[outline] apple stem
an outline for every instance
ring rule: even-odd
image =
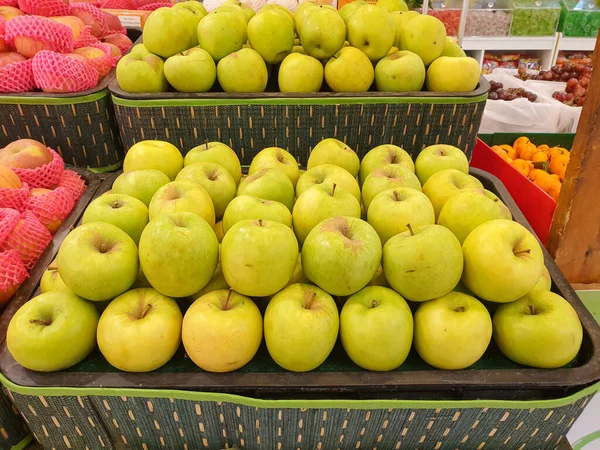
[[[531,251],[531,249],[528,249],[520,251],[514,253],[515,255],[524,254],[529,254]]]
[[[336,187],[337,185],[334,183],[332,188],[331,195],[333,197],[335,193]]]
[[[377,301],[375,300],[373,300],[372,303],[371,307],[374,308],[378,305]]]
[[[140,318],[141,319],[143,319],[148,313],[152,308],[152,304],[147,304]]]
[[[208,139],[205,139],[205,144],[206,150],[208,150],[208,146],[209,142]]]
[[[412,237],[413,235],[414,237],[414,232],[412,227],[410,223],[406,224],[406,225]]]
[[[262,219],[260,219],[258,220],[259,226],[263,227],[261,226],[263,226],[263,222]]]
[[[229,303],[233,292],[234,291],[230,289],[224,305],[223,306],[223,310],[227,311],[227,310],[231,309],[228,307],[230,306]]]
[[[400,198],[398,193],[395,189],[394,192],[394,197],[396,201],[400,201]]]
[[[457,312],[463,312],[465,311],[465,307],[463,306],[458,306],[460,307],[456,307],[454,310]]]
[[[43,320],[31,319],[30,322],[31,324],[35,324],[44,326],[48,326],[51,325],[51,322]]]
[[[108,249],[106,244],[104,243],[102,243],[100,249],[100,253],[104,254],[105,253],[106,253]]]
[[[531,315],[536,315],[536,313],[535,306],[533,304],[529,304],[529,310]]]
[[[316,292],[313,292],[311,296],[305,304],[305,306],[304,304],[305,309],[310,309],[315,298],[316,298],[317,294]]]

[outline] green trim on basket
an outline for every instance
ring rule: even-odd
[[[583,450],[585,446],[597,440],[600,440],[600,430],[597,430],[581,438],[574,443],[572,447],[573,450]]]
[[[105,97],[108,95],[108,89],[105,88],[98,92],[84,96],[64,97],[53,97],[31,96],[0,96],[0,104],[17,104],[40,105],[67,105],[85,103],[96,101]]]
[[[109,166],[97,168],[94,168],[88,167],[88,171],[89,170],[94,173],[98,173],[102,174],[103,173],[107,173],[116,171],[122,167],[123,162],[121,161],[119,162]]]
[[[296,97],[284,98],[227,99],[223,98],[168,99],[140,100],[123,99],[112,94],[112,100],[115,105],[130,107],[158,107],[195,106],[199,107],[210,106],[239,105],[328,105],[351,104],[465,104],[485,102],[488,94],[468,98],[460,97],[339,97],[305,98]]]
[[[26,448],[31,442],[33,439],[33,437],[30,433],[28,436],[15,445],[11,447],[11,450],[22,450]]]
[[[262,409],[289,408],[296,409],[300,408],[313,409],[321,408],[326,409],[435,409],[492,408],[517,409],[527,409],[534,408],[539,409],[556,408],[572,404],[576,401],[600,390],[600,381],[570,396],[558,399],[531,401],[477,400],[446,400],[442,401],[430,400],[417,401],[413,400],[266,400],[221,393],[162,389],[124,388],[75,388],[53,387],[28,387],[17,385],[8,380],[4,375],[0,373],[0,382],[8,389],[21,395],[38,396],[90,396],[113,397],[170,398],[200,402],[228,402]]]

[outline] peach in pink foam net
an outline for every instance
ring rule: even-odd
[[[22,211],[25,203],[29,196],[29,187],[27,183],[23,183],[21,188],[12,189],[4,188],[0,188],[0,208],[10,208],[15,210]]]
[[[92,33],[92,27],[86,25],[82,32],[74,43],[74,47],[75,49],[92,45],[100,42]]]
[[[67,189],[75,202],[79,201],[78,200],[87,188],[86,184],[84,179],[75,172],[71,170],[65,169],[59,182],[58,186]]]
[[[41,51],[34,56],[33,61],[33,74],[36,85],[45,92],[53,93],[60,92],[78,92],[91,89],[97,85],[98,81],[98,72],[81,57],[71,56],[49,51]]]
[[[52,236],[46,227],[29,211],[26,211],[20,215],[18,222],[0,245],[0,251],[16,250],[19,254],[20,258],[27,270],[31,270],[47,246],[52,241]]]
[[[41,188],[52,189],[58,185],[64,171],[64,162],[58,153],[51,149],[49,149],[53,156],[53,160],[49,163],[33,169],[13,168],[12,169],[22,182],[28,184],[30,188]]]
[[[91,32],[95,37],[99,38],[105,35],[108,31],[108,26],[106,22],[106,15],[102,10],[92,4],[83,2],[71,3],[71,15],[78,17],[87,25],[91,27]]]
[[[98,44],[93,44],[89,47],[100,49],[104,52],[104,56],[96,58],[87,59],[86,62],[90,65],[97,70],[100,79],[107,75],[110,71],[110,70],[116,66],[116,58],[112,54],[110,47],[106,44],[100,43],[96,43]]]
[[[60,224],[69,214],[73,208],[74,204],[74,199],[68,190],[62,186],[41,195],[30,196],[25,203],[25,210],[32,212],[45,227],[50,229],[54,233]]]
[[[8,250],[0,253],[0,293],[5,292],[12,288],[13,289],[27,279],[29,275],[23,263],[20,259],[19,254],[16,250]]]
[[[22,61],[14,62],[0,69],[0,92],[13,93],[33,91],[36,87],[33,75],[32,60]]]
[[[65,25],[40,16],[18,16],[7,22],[6,27],[5,38],[8,44],[16,47],[19,52],[29,57],[42,50],[50,50],[62,53],[68,53],[73,51],[73,34],[71,29]],[[19,44],[26,48],[27,52],[19,51]]]
[[[30,15],[47,16],[45,17],[70,15],[70,6],[61,0],[18,0],[19,9]]]

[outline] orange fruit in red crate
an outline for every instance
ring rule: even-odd
[[[525,147],[530,144],[530,140],[528,137],[522,136],[515,140],[512,146],[515,150],[518,158],[522,157],[520,155],[521,149]]]
[[[511,164],[512,166],[525,176],[529,176],[529,174],[533,169],[533,164],[529,161],[528,161],[521,159],[515,159]]]
[[[17,189],[22,187],[22,184],[18,176],[11,170],[8,167],[0,165],[0,189],[4,188],[5,189]]]
[[[538,151],[544,152],[546,155],[550,155],[549,154],[550,147],[549,146],[545,144],[542,144],[537,146]]]
[[[552,158],[556,156],[565,155],[569,155],[569,151],[561,147],[556,146],[558,147],[553,147],[549,149],[549,157]]]
[[[532,156],[531,161],[535,163],[538,162],[544,162],[548,161],[548,157],[545,152],[537,150]]]
[[[549,195],[556,201],[558,201],[562,185],[560,181],[555,179],[551,176],[542,177],[537,179],[534,183],[543,190]]]
[[[497,154],[503,159],[509,163],[513,162],[512,161],[512,159],[510,158],[505,150],[499,146],[492,146],[492,150]]]
[[[529,174],[529,178],[533,181],[535,181],[540,178],[547,177],[550,175],[544,170],[540,169],[533,169]]]

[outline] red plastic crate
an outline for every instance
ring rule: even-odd
[[[487,144],[478,139],[472,154],[470,166],[489,172],[501,180],[541,241],[545,245],[548,237],[556,205],[554,199],[547,194],[530,180],[514,168],[493,151]]]

